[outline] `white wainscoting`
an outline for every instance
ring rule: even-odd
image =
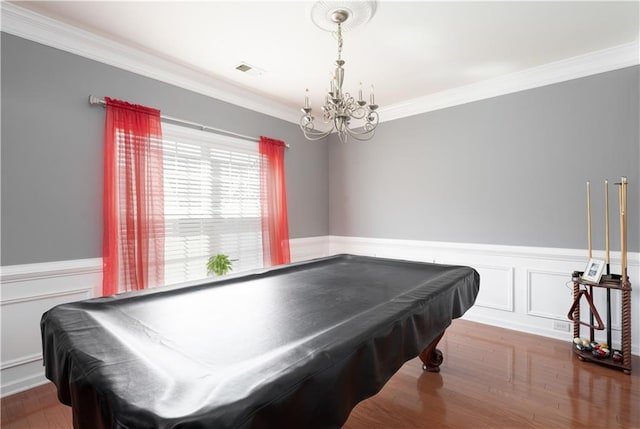
[[[0,277],[1,285],[0,304],[1,334],[0,375],[0,397],[23,391],[46,382],[42,360],[40,321],[43,313],[58,304],[86,299],[101,295],[102,267],[102,258],[8,266],[2,267]],[[295,239],[290,240],[291,256],[293,262],[327,256],[329,251],[329,240],[327,236]]]
[[[586,252],[582,250],[417,241],[331,236],[291,239],[291,260],[295,262],[336,254],[344,253],[472,266],[481,274],[481,286],[476,305],[465,314],[464,319],[564,340],[571,341],[572,331],[559,329],[568,325],[567,314],[572,302],[571,273],[575,270],[583,270],[586,264]],[[2,328],[1,375],[1,396],[12,394],[46,382],[42,365],[42,354],[39,322],[43,313],[55,305],[99,296],[101,286],[101,258],[2,267],[0,304]],[[640,319],[640,254],[633,253],[629,255],[629,273],[634,289],[632,297],[632,325],[637,326]],[[615,347],[619,342],[620,318],[619,310],[612,313],[613,341]],[[633,354],[640,355],[640,330],[632,329]],[[605,308],[605,292],[597,289],[594,297],[597,308]],[[620,307],[620,295],[614,291],[612,300],[614,311]],[[612,260],[614,273],[619,263],[619,255],[614,254]],[[595,252],[593,257],[604,258],[601,253]],[[602,311],[601,317],[606,321],[606,314]],[[586,308],[582,307],[582,314],[586,314]],[[598,338],[603,339],[604,332]]]
[[[572,341],[573,327],[566,317],[573,301],[571,275],[574,270],[583,271],[587,263],[586,250],[436,242],[333,236],[329,236],[329,254],[344,253],[472,266],[479,272],[481,278],[480,291],[475,306],[464,315],[465,319],[501,327],[563,340]],[[640,330],[635,328],[640,320],[640,253],[630,253],[628,257],[629,275],[632,286],[632,353],[640,356]],[[611,295],[612,309],[612,340],[614,347],[619,347],[621,323],[620,313],[621,297],[619,292],[613,291]],[[606,293],[603,289],[594,288],[594,304],[606,324]],[[619,272],[619,253],[612,252],[612,272]],[[597,331],[596,338],[602,342],[606,339],[606,331]],[[604,252],[595,251],[593,258],[604,259]],[[588,308],[582,304],[580,314],[587,314]],[[582,336],[588,336],[587,327],[582,327]]]
[[[0,314],[1,322],[1,343],[2,349],[0,357],[1,391],[0,396],[4,396],[31,388],[46,382],[42,365],[42,354],[40,330],[40,320],[43,313],[54,306],[62,303],[86,299],[97,296],[101,283],[102,260],[98,258],[81,260],[55,262],[2,267],[1,280]]]

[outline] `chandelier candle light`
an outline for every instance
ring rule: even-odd
[[[345,143],[349,136],[357,140],[368,140],[372,138],[379,121],[379,117],[376,111],[378,107],[375,103],[374,93],[372,84],[368,105],[363,98],[362,83],[360,83],[357,100],[347,92],[343,92],[344,72],[344,67],[345,62],[342,58],[343,39],[342,34],[342,25],[350,16],[349,10],[339,9],[330,13],[330,18],[337,26],[338,53],[334,73],[330,82],[330,89],[325,97],[324,104],[321,108],[324,123],[332,125],[330,129],[326,131],[316,130],[309,95],[309,89],[306,90],[304,105],[302,109],[303,115],[300,121],[300,126],[305,137],[310,140],[317,140],[325,137],[335,130],[341,142]]]

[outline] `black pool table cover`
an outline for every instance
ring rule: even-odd
[[[337,255],[183,288],[161,288],[60,305],[43,314],[41,325],[46,376],[56,384],[60,401],[73,407],[74,428],[338,428],[344,423],[353,407],[363,399],[374,395],[406,361],[415,357],[474,303],[479,289],[479,274],[471,268],[347,255]]]

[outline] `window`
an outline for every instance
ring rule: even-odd
[[[233,272],[263,267],[260,192],[260,157],[256,143],[164,123],[163,128],[165,228],[165,285],[206,278],[206,261],[212,255],[223,253],[236,260],[233,265]]]

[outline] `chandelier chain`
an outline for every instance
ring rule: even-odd
[[[342,31],[341,27],[341,23],[338,23],[337,39],[338,41],[338,54],[337,59],[341,61],[341,57],[343,45]]]
[[[371,88],[370,100],[368,104],[363,98],[361,82],[357,99],[348,92],[343,92],[344,74],[344,67],[345,62],[342,58],[343,41],[341,24],[348,15],[341,20],[336,22],[338,29],[333,35],[337,40],[338,44],[337,58],[333,75],[330,84],[330,88],[325,97],[324,103],[321,107],[323,123],[331,127],[328,131],[323,131],[315,129],[315,119],[312,112],[308,89],[306,90],[305,103],[302,109],[303,114],[300,121],[300,126],[305,137],[310,140],[318,140],[328,136],[334,129],[341,142],[345,143],[349,137],[359,140],[368,140],[372,138],[379,121],[379,116],[376,110],[379,106],[374,103],[373,84]]]

